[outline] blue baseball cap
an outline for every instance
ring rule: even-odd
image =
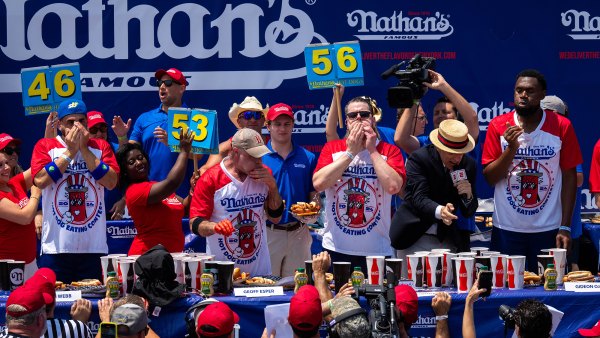
[[[74,114],[80,114],[87,115],[87,109],[85,103],[80,100],[72,99],[70,100],[66,100],[61,102],[58,108],[58,118],[61,119],[66,116]]]

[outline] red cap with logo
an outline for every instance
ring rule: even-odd
[[[28,286],[21,286],[11,292],[8,298],[6,305],[6,314],[15,317],[20,317],[34,312],[40,309],[46,305],[44,298],[41,292],[36,288]],[[25,311],[12,312],[8,309],[12,305],[19,305],[26,309]]]
[[[311,285],[306,285],[301,287],[295,295],[291,299],[288,320],[291,326],[300,331],[312,331],[319,327],[323,320],[322,316],[321,303],[317,289]]]
[[[102,123],[107,124],[104,118],[102,113],[98,111],[89,111],[87,114],[87,123],[88,129],[92,128],[98,124]]]
[[[160,80],[164,74],[169,76],[177,83],[181,85],[186,85],[188,84],[185,77],[181,71],[175,68],[171,68],[167,70],[161,69],[160,69],[155,72],[155,78]]]
[[[4,149],[9,143],[14,142],[17,144],[21,144],[21,141],[22,140],[13,138],[12,136],[6,133],[0,133],[0,150]]]
[[[395,287],[396,303],[398,309],[402,312],[405,324],[411,324],[417,321],[418,317],[418,297],[416,292],[411,286],[405,285],[399,285]]]
[[[196,329],[197,334],[208,337],[216,337],[225,335],[233,331],[234,324],[239,323],[239,316],[234,312],[223,302],[217,302],[207,306],[200,314],[198,318]]]
[[[294,119],[293,111],[289,105],[283,103],[279,103],[270,107],[268,111],[266,119],[269,121],[273,121],[278,117],[281,115],[284,115]]]

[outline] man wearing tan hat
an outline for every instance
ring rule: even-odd
[[[405,190],[405,202],[398,209],[392,221],[390,236],[393,245],[398,250],[398,257],[402,259],[416,251],[428,251],[435,248],[444,248],[463,251],[469,251],[469,233],[456,227],[456,209],[460,209],[462,215],[469,217],[474,214],[478,206],[475,190],[476,164],[474,159],[464,155],[473,149],[474,141],[465,124],[457,120],[449,119],[441,122],[438,128],[432,131],[429,136],[432,144],[424,147],[413,152],[406,165],[407,175],[407,184]]]
[[[265,125],[265,117],[269,108],[268,105],[265,109],[255,96],[247,96],[240,104],[234,103],[230,109],[228,115],[231,121],[238,129],[247,128],[254,130],[258,133],[261,134],[263,126]],[[202,174],[211,167],[221,162],[221,160],[227,156],[232,149],[231,139],[229,139],[219,144],[219,153],[210,155],[207,160],[207,161],[200,169],[200,174]],[[263,136],[263,141],[266,145],[267,140],[265,136]]]
[[[242,128],[231,139],[232,149],[229,154],[221,163],[210,168],[201,176],[198,182],[200,189],[194,189],[190,210],[190,226],[193,233],[207,238],[207,252],[215,256],[216,261],[231,261],[244,272],[249,272],[252,276],[271,275],[271,265],[267,242],[266,223],[267,219],[275,224],[279,223],[284,210],[283,202],[278,191],[277,184],[270,171],[262,163],[261,158],[270,152],[259,133],[249,128]]]

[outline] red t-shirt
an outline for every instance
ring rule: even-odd
[[[22,225],[0,218],[0,259],[8,259],[21,260],[30,263],[36,258],[36,238],[34,222],[33,219],[28,225]],[[22,208],[28,204],[29,199],[26,193],[26,183],[22,173],[9,180],[8,185],[11,189],[13,194],[0,191],[0,200],[5,198],[18,205]],[[37,202],[35,199],[33,202]]]
[[[133,255],[142,254],[157,244],[162,244],[170,252],[181,252],[184,248],[184,236],[182,228],[182,219],[184,215],[184,207],[174,193],[164,199],[159,203],[148,205],[147,200],[151,187],[157,182],[143,182],[133,184],[128,187],[126,193],[126,205],[135,225],[137,232],[129,251],[129,255]]]
[[[593,193],[600,193],[600,138],[594,147],[591,165],[589,182],[590,192]]]

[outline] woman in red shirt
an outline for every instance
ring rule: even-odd
[[[191,151],[191,144],[194,135],[189,129],[186,133],[180,132],[180,153],[174,165],[165,179],[159,182],[149,181],[148,176],[149,172],[150,160],[139,143],[129,143],[121,146],[116,153],[117,160],[120,168],[120,188],[125,191],[126,204],[135,226],[138,231],[129,250],[128,255],[139,255],[158,244],[162,244],[170,252],[181,252],[184,248],[184,236],[181,224],[185,209],[189,207],[190,195],[184,199],[174,194],[183,181],[186,171],[188,157]],[[159,161],[163,159],[158,158],[153,160]]]
[[[37,211],[39,201],[41,194],[41,190],[32,185],[32,181],[30,172],[20,173],[11,178],[11,172],[12,168],[9,164],[11,157],[4,152],[0,151],[0,259],[11,259],[25,262],[25,277],[27,277],[37,270],[36,261],[36,236],[34,223],[33,219]],[[26,192],[31,188],[31,195],[28,199]]]

